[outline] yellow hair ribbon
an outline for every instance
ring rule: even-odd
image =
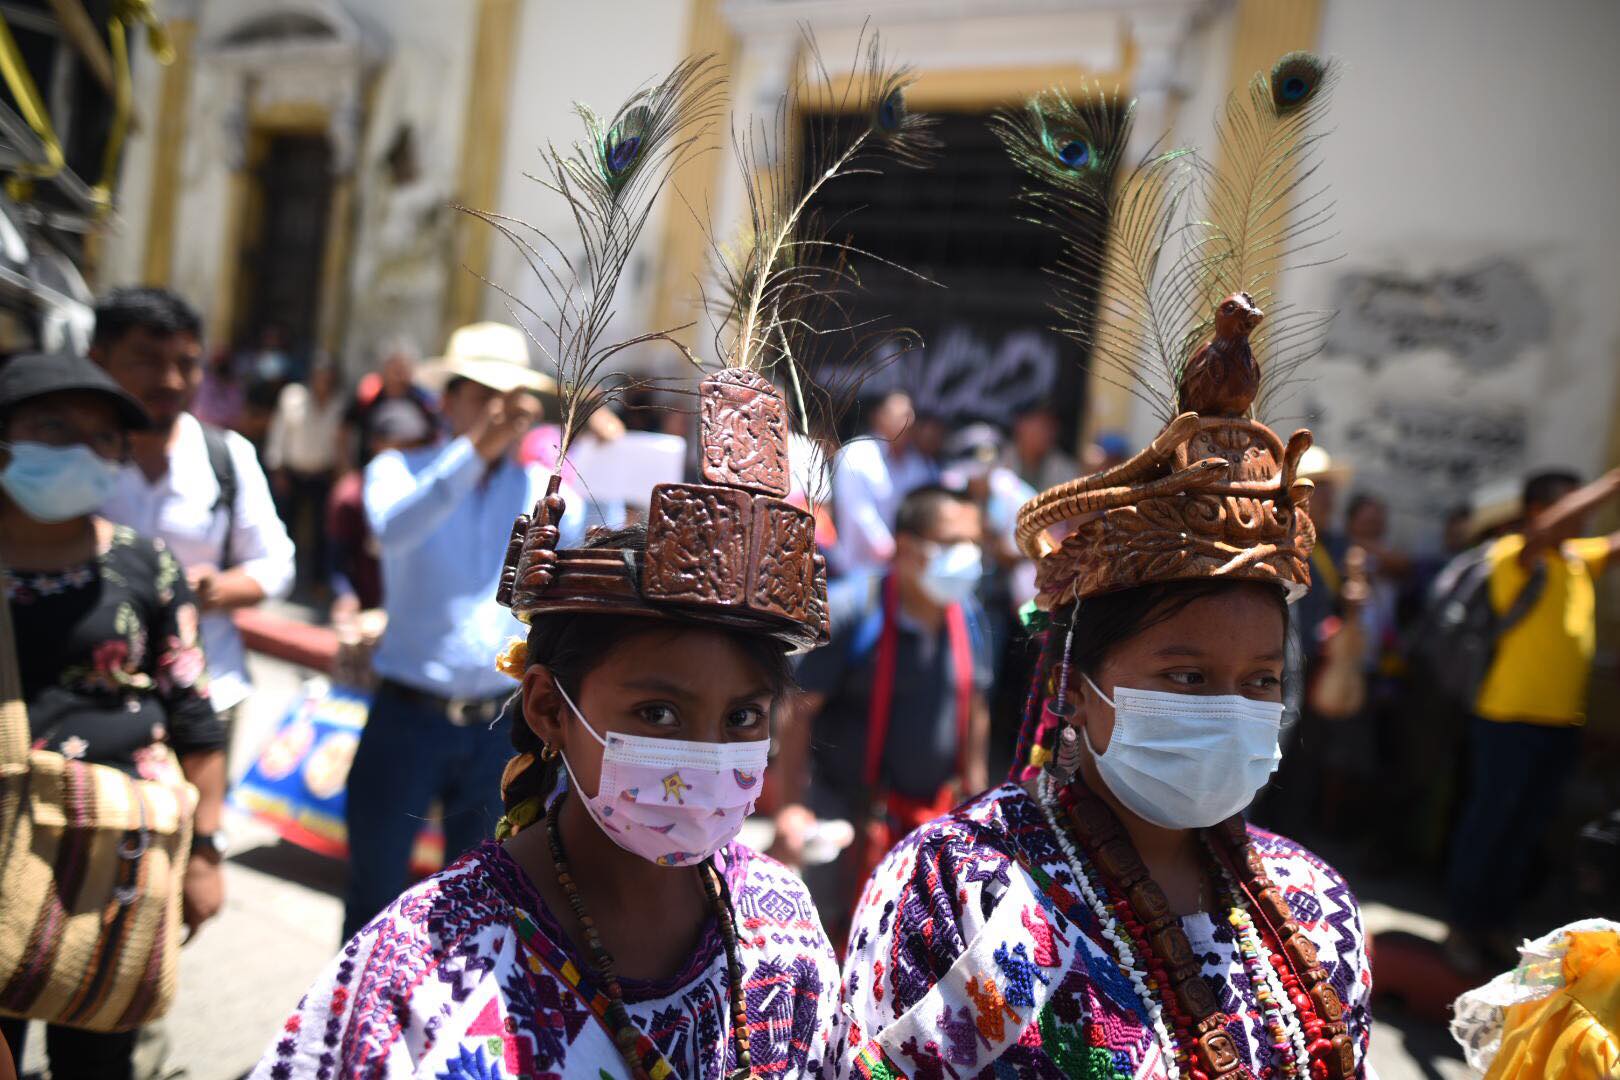
[[[544,801],[542,795],[536,795],[524,800],[501,817],[497,823],[495,831],[495,838],[503,842],[534,823],[540,816],[544,808]]]
[[[510,639],[496,659],[494,666],[497,671],[521,682],[528,665],[527,641],[523,638],[515,637]]]

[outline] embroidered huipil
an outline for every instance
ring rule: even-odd
[[[523,872],[498,843],[488,841],[446,870],[409,890],[351,940],[304,997],[252,1074],[253,1080],[426,1077],[441,1080],[506,1080],[555,1077],[620,1078],[629,1075],[596,1006],[606,1007],[586,959],[576,953]],[[778,863],[733,842],[715,857],[730,890],[739,937],[754,1073],[763,1077],[821,1076],[837,1017],[838,976],[835,958],[802,882]],[[654,1041],[680,1080],[719,1078],[734,1068],[724,945],[713,917],[685,970],[666,982],[620,979],[626,1007],[639,1029]]]
[[[912,833],[887,856],[865,888],[852,927],[842,992],[850,1012],[848,1029],[834,1034],[839,1075],[965,1080],[972,1077],[1150,1078],[1167,1075],[1147,1014],[1075,884],[1069,865],[1038,805],[1021,787],[1008,783]],[[1359,909],[1346,883],[1316,856],[1286,839],[1251,828],[1251,841],[1318,954],[1331,984],[1343,1002],[1362,1077],[1370,1025],[1370,976]],[[1180,920],[1217,999],[1234,1019],[1227,1027],[1253,1076],[1271,1076],[1276,1063],[1262,1024],[1260,1006],[1229,925],[1203,912]]]

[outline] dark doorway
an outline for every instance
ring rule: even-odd
[[[867,317],[883,315],[920,333],[926,345],[874,380],[884,386],[897,382],[913,393],[918,409],[940,415],[953,424],[983,419],[1005,428],[1018,408],[1041,400],[1054,404],[1062,420],[1066,445],[1075,440],[1087,390],[1079,346],[1050,329],[1056,320],[1049,306],[1055,293],[1045,269],[1058,258],[1058,241],[1052,231],[1021,219],[1025,212],[1016,197],[1025,182],[980,114],[943,114],[937,132],[943,146],[932,168],[917,170],[884,163],[880,175],[852,175],[826,187],[815,204],[826,220],[841,222],[836,239],[847,229],[851,243],[878,258],[856,261],[865,290],[854,302],[856,312]],[[931,286],[879,262],[887,259],[938,282]]]
[[[272,134],[253,172],[258,213],[251,213],[242,247],[235,341],[250,346],[261,344],[267,330],[278,332],[284,349],[291,357],[306,358],[316,343],[319,298],[333,186],[331,146],[325,136],[308,134]]]

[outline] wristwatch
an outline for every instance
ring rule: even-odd
[[[199,833],[193,837],[191,855],[201,855],[216,863],[222,862],[227,855],[230,845],[228,835],[222,830],[209,833]]]

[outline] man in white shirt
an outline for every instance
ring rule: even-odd
[[[869,435],[846,444],[836,460],[831,481],[837,541],[832,553],[835,573],[842,576],[885,572],[894,553],[893,527],[899,504],[910,491],[937,481],[937,468],[911,445],[911,431],[915,418],[910,396],[896,389],[885,395],[873,409]]]
[[[140,287],[114,290],[98,302],[90,355],[152,415],[153,429],[131,437],[131,461],[123,467],[117,489],[102,509],[103,515],[146,536],[162,539],[181,562],[202,611],[201,633],[210,676],[210,696],[223,721],[231,725],[235,709],[251,692],[243,645],[231,619],[232,610],[286,594],[293,581],[295,549],[274,507],[269,487],[251,444],[235,433],[206,427],[188,411],[201,381],[201,319],[184,299],[164,289]]]
[[[307,384],[292,382],[282,389],[269,427],[264,456],[280,515],[298,542],[298,579],[303,585],[324,587],[330,571],[324,524],[328,500],[334,483],[341,449],[341,430],[348,404],[338,386],[337,374],[330,360],[323,357],[311,367]]]

